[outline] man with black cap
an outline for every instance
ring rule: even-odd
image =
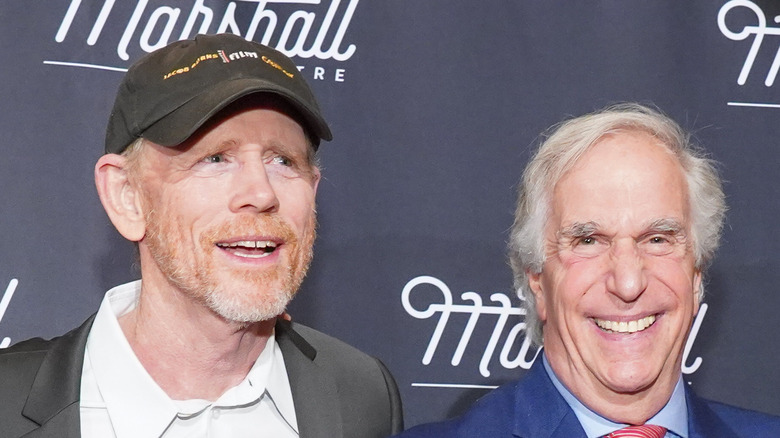
[[[273,49],[227,34],[176,42],[143,58],[131,67],[121,85],[108,124],[105,155],[95,165],[95,179],[101,202],[118,232],[138,245],[142,280],[110,289],[96,315],[68,334],[50,341],[35,339],[12,346],[0,354],[0,421],[3,437],[240,437],[244,436],[381,438],[402,430],[400,401],[394,380],[382,363],[328,336],[279,317],[299,287],[310,262],[315,231],[315,195],[320,175],[314,156],[320,140],[333,138],[315,99],[291,60]]]

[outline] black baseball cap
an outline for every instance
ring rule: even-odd
[[[130,67],[120,85],[108,123],[105,145],[105,153],[121,153],[129,144],[141,137],[163,146],[175,146],[181,144],[214,115],[231,103],[245,96],[256,93],[271,93],[284,99],[300,114],[299,121],[311,138],[316,150],[320,140],[332,140],[332,135],[313,94],[292,60],[277,50],[232,34],[197,35],[193,40],[183,40],[172,43],[143,57]]]

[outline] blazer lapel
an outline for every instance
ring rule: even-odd
[[[22,413],[27,418],[39,424],[39,428],[28,433],[25,437],[33,438],[56,437],[80,437],[80,414],[79,403],[82,371],[87,337],[93,321],[94,315],[77,328],[62,336],[51,341],[51,345],[43,360],[33,383]]]
[[[316,362],[317,351],[302,337],[294,330],[292,324],[287,321],[281,320],[276,323],[276,339],[282,352],[292,392],[299,432],[301,438],[335,438],[343,436],[342,421],[337,388],[335,383],[331,376],[322,370]]]
[[[516,391],[514,436],[525,438],[570,438],[586,436],[575,414],[557,391],[543,367],[542,360],[538,359],[520,383]],[[708,405],[705,401],[696,396],[690,388],[686,386],[686,399],[688,412],[689,438],[737,438],[738,436]]]
[[[738,438],[738,435],[725,423],[720,418],[707,404],[705,401],[696,396],[690,388],[686,385],[686,398],[688,414],[689,438]]]
[[[557,390],[547,374],[540,356],[529,371],[520,382],[516,391],[515,406],[515,424],[513,432],[515,436],[523,438],[585,438],[586,436],[575,414]]]

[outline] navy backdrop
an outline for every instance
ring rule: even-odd
[[[290,309],[294,318],[338,337],[382,359],[395,374],[401,389],[408,426],[457,414],[489,388],[522,375],[537,352],[523,344],[523,316],[512,288],[505,247],[514,205],[516,183],[540,132],[562,119],[625,100],[656,104],[691,131],[721,164],[730,209],[722,246],[708,276],[707,297],[688,345],[684,378],[704,396],[780,415],[778,284],[778,215],[780,103],[776,82],[780,42],[779,3],[741,0],[543,2],[514,0],[449,1],[437,0],[4,0],[0,5],[0,130],[3,140],[0,167],[0,347],[33,336],[51,337],[68,330],[96,310],[105,289],[135,278],[133,248],[114,231],[101,208],[93,185],[93,166],[103,149],[104,125],[124,68],[147,51],[194,33],[232,32],[277,47],[291,55],[316,90],[336,138],[319,150],[325,173],[319,192],[320,231],[311,274]]]

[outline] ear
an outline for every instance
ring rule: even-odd
[[[106,154],[99,159],[95,167],[95,182],[100,200],[110,220],[122,236],[131,241],[139,241],[145,236],[145,219],[142,208],[140,194],[137,188],[129,180],[126,167],[128,162],[125,157],[115,154]]]
[[[312,183],[314,194],[316,195],[318,187],[318,185],[321,179],[321,173],[320,169],[315,167],[313,172],[312,179]]]
[[[526,269],[526,275],[529,281],[529,284],[531,291],[535,297],[536,311],[541,322],[546,322],[547,318],[545,296],[543,290],[541,277],[543,273],[536,273]]]
[[[699,292],[702,286],[702,275],[701,271],[697,269],[694,274],[693,285],[694,299],[693,314],[695,317],[698,313],[700,305],[701,304],[699,298]]]

